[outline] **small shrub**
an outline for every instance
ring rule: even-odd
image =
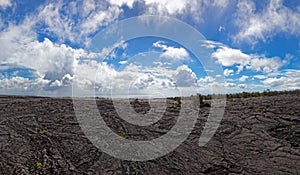
[[[123,134],[118,134],[118,137],[122,139],[127,139],[129,137],[127,135]]]
[[[253,109],[253,107],[254,109],[253,104],[249,103],[248,105],[248,109]]]
[[[36,165],[36,169],[39,170],[42,168],[42,163],[41,162],[37,162]]]
[[[139,104],[140,103],[138,99],[136,99],[138,98],[134,99],[133,103],[135,104]]]
[[[174,99],[177,103],[179,107],[181,104],[181,97],[175,97]]]
[[[40,134],[43,135],[45,132],[43,129],[35,128],[35,131]]]
[[[261,110],[258,106],[256,109],[256,112],[261,112]]]
[[[39,132],[42,136],[44,134],[44,130],[40,129]]]
[[[51,111],[55,111],[55,107],[51,106],[49,106],[49,110]]]
[[[227,169],[223,169],[223,171],[225,174],[229,174],[229,171]]]

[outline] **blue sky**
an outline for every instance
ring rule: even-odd
[[[122,0],[49,1],[8,0],[0,0],[0,94],[56,96],[72,96],[72,88],[80,89],[80,95],[93,95],[108,96],[112,94],[116,96],[136,95],[157,96],[190,95],[198,92],[205,94],[215,92],[223,92],[232,93],[245,91],[282,90],[291,90],[300,88],[300,1],[278,0]],[[144,35],[128,40],[122,36],[107,40],[103,39],[103,32],[113,31],[112,27],[125,20],[141,15],[152,15],[165,17],[173,25],[165,26],[164,20],[158,21],[154,25],[177,40],[159,36],[150,36]],[[195,29],[204,38],[200,40],[187,30],[173,32],[181,27],[177,20]],[[177,42],[188,38],[195,45],[187,47],[186,43]],[[140,30],[134,24],[125,31],[128,33]],[[200,56],[192,51],[199,50],[204,54]],[[206,67],[205,64],[212,64],[213,69]]]

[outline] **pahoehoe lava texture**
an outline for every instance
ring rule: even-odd
[[[277,96],[237,99],[229,99],[222,122],[213,138],[203,147],[198,147],[198,140],[209,112],[209,107],[200,108],[198,120],[193,131],[185,142],[172,152],[162,157],[150,161],[142,162],[122,161],[108,155],[97,149],[84,135],[76,119],[71,99],[28,97],[16,97],[4,96],[0,97],[0,174],[300,174],[300,96],[292,95],[281,95]],[[157,137],[165,133],[175,124],[178,107],[171,105],[159,122],[147,127],[134,127],[119,120],[109,102],[101,99],[97,99],[99,110],[103,113],[105,120],[114,131],[125,136],[129,139],[146,140],[150,138]],[[143,112],[150,109],[143,109],[143,105],[137,104],[135,110]]]
[[[110,127],[114,132],[127,139],[134,140],[143,140],[145,141],[154,139],[159,137],[168,132],[175,124],[180,111],[180,106],[175,103],[174,100],[170,100],[167,102],[166,109],[162,116],[160,120],[151,125],[147,126],[139,126],[131,124],[119,117],[113,105],[113,100],[100,100],[96,102],[101,116],[106,123],[108,127]],[[142,115],[145,114],[151,109],[149,103],[145,100],[140,100],[137,102],[129,103],[138,114],[139,112],[141,117],[146,117]]]

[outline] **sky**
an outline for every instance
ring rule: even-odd
[[[59,0],[54,1],[0,0],[0,94],[9,95],[66,96],[102,96],[125,97],[132,96],[163,97],[183,95],[218,93],[233,93],[246,91],[283,90],[300,89],[300,1],[284,0],[134,0],[85,0],[81,1]]]

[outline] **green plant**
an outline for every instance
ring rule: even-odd
[[[227,169],[223,169],[223,171],[225,174],[229,174],[229,171]]]
[[[118,137],[122,139],[127,139],[129,137],[127,135],[123,134],[118,134]]]
[[[45,132],[43,129],[35,128],[35,131],[40,134],[43,135]]]
[[[49,106],[49,110],[51,111],[55,111],[55,107],[51,106]]]
[[[36,165],[36,169],[39,170],[42,168],[42,163],[41,162],[37,162]]]
[[[256,109],[256,112],[261,112],[261,110],[258,106]]]
[[[254,108],[253,104],[249,103],[248,105],[248,109],[253,109]]]
[[[45,132],[44,130],[40,129],[39,132],[42,136]]]

